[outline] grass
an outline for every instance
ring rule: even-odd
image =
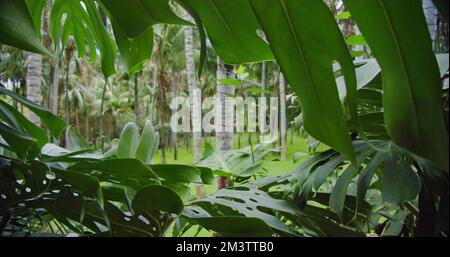
[[[279,154],[268,155],[264,161],[263,167],[269,174],[276,175],[288,173],[295,169],[301,162],[294,163],[293,158],[295,153],[300,152],[308,152],[308,147],[307,143],[303,137],[294,133],[295,134],[288,133],[287,140],[287,156],[286,161],[281,161]],[[173,150],[171,149],[166,152],[166,160],[168,164],[178,164],[193,165],[193,150],[186,147],[185,145],[181,144],[178,148],[178,159],[174,160]],[[206,194],[210,194],[216,191],[216,185],[205,185]],[[195,236],[198,226],[193,226],[184,236]],[[213,235],[210,231],[203,230],[197,235],[200,237],[209,237]],[[243,147],[247,146],[247,134],[241,134],[241,146]],[[161,163],[161,151],[158,151],[154,158],[155,163]],[[238,144],[238,136],[234,135],[234,149],[239,149]],[[215,138],[206,138],[205,141],[207,141],[213,145],[215,145]],[[320,145],[318,151],[326,150],[326,146]],[[196,189],[193,185],[191,194],[196,196]],[[252,142],[258,142],[256,134],[252,138]],[[168,231],[167,236],[172,236],[172,227]]]

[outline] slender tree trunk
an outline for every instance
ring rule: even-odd
[[[172,140],[173,154],[174,160],[177,160],[178,158],[178,152],[177,139],[178,141],[177,133],[172,131]],[[174,100],[177,96],[177,79],[175,75],[173,75],[172,78],[172,96]],[[175,105],[178,106],[178,104]]]
[[[58,92],[59,88],[59,84],[60,60],[61,45],[60,40],[61,42],[60,35],[57,40],[58,40],[56,50],[55,58],[53,68],[53,73],[51,87],[51,100],[52,100],[51,104],[51,108],[52,112],[56,115],[58,114],[58,97],[59,93]]]
[[[280,99],[280,116],[281,148],[281,159],[282,161],[286,161],[286,134],[287,130],[286,109],[286,81],[284,76],[283,73],[280,73],[280,77],[279,81],[280,87],[279,91]]]
[[[84,122],[85,134],[85,138],[88,143],[89,141],[89,112],[87,109],[84,113]]]
[[[167,164],[166,156],[167,140],[165,123],[166,125],[166,108],[167,102],[166,93],[168,89],[167,75],[162,67],[160,69],[159,77],[158,98],[159,117],[160,135],[161,160],[161,164]]]
[[[277,146],[279,135],[278,130],[279,126],[279,122],[278,103],[279,105],[277,98],[272,98],[271,97],[269,111],[270,109],[270,137],[272,141],[273,148],[276,148]],[[274,86],[273,97],[277,97],[280,98],[279,86],[280,82],[280,78],[281,77],[277,76],[275,77]]]
[[[149,108],[148,120],[153,124],[154,111],[155,107],[155,96],[158,89],[158,66],[155,60],[154,64],[153,79],[152,85],[153,83],[152,90],[152,94],[150,98],[151,99],[150,102]]]
[[[264,134],[266,130],[266,112],[261,112],[260,110],[259,115],[259,126],[260,142],[263,142],[264,138]],[[265,98],[265,95],[264,90],[266,90],[266,86],[267,66],[265,62],[263,62],[262,65],[261,84],[261,88],[263,91],[261,94],[261,98]]]
[[[69,82],[70,64],[73,56],[74,50],[74,44],[73,39],[69,38],[66,48],[65,52],[66,54],[66,74],[64,86],[65,100],[65,106],[66,127],[67,129],[70,125],[70,110],[69,89]],[[68,133],[66,133],[65,142],[66,145],[68,141],[67,138]]]
[[[437,32],[438,11],[434,4],[432,0],[423,0],[423,7],[430,34],[430,35],[434,48],[435,44]]]
[[[194,107],[198,107],[194,102],[194,91],[197,87],[196,75],[194,57],[194,46],[193,27],[188,26],[184,28],[185,50],[186,62],[186,66],[187,80],[189,88],[189,94],[191,106],[192,119],[192,128],[199,125],[201,126],[201,105],[199,110],[194,110]],[[201,158],[202,152],[202,132],[197,131],[193,131],[194,160],[195,163],[199,162]],[[191,20],[191,18],[186,14],[187,19]]]
[[[112,128],[111,130],[112,124],[112,114],[110,113],[108,113],[107,126],[107,134],[106,132],[107,138],[107,142],[109,146],[111,142],[111,136]]]
[[[15,78],[12,82],[13,88],[13,92],[17,94],[18,94],[17,86]],[[13,99],[13,105],[14,109],[16,109],[17,111],[18,107],[17,100]]]
[[[235,94],[235,87],[230,85],[225,84],[220,82],[224,79],[231,78],[235,79],[234,71],[234,67],[229,65],[225,65],[219,58],[217,62],[218,66],[217,75],[217,98],[218,102],[216,108],[217,110],[215,123],[216,127],[217,147],[219,153],[225,153],[229,152],[233,150],[233,141],[234,119],[234,105],[225,99]],[[224,177],[219,177],[217,183],[217,188],[220,189],[228,186],[229,182],[228,178]]]
[[[69,94],[68,85],[69,81],[69,77],[68,72],[69,74],[68,68],[69,70],[69,65],[67,65],[66,77],[64,90],[65,92],[65,114],[66,126],[67,128],[70,124],[70,105]]]
[[[78,105],[77,103],[74,107],[75,111],[75,117],[77,132],[80,133],[80,129],[79,114]]]
[[[135,79],[134,86],[135,99],[134,104],[134,110],[136,119],[136,123],[139,124],[140,118],[139,101],[138,83],[138,73],[136,73],[134,79]]]
[[[99,140],[100,148],[102,151],[104,146],[103,133],[103,120],[104,104],[107,87],[108,83],[108,79],[106,78],[105,84],[103,89],[101,102],[99,120]]]
[[[28,55],[27,62],[27,99],[37,104],[41,105],[41,85],[42,63],[42,56],[37,54],[32,54]],[[40,126],[40,120],[38,116],[32,112],[28,110],[26,117],[33,123],[38,126]]]

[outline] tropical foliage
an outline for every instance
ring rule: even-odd
[[[101,0],[0,0],[0,41],[10,53],[1,59],[2,79],[0,105],[0,235],[66,235],[71,232],[84,236],[164,236],[170,227],[174,236],[183,236],[194,226],[228,236],[448,236],[449,173],[448,102],[448,1],[433,1],[439,13],[438,33],[432,40],[421,0],[329,0],[143,0],[123,1]],[[168,92],[191,92],[176,86],[188,61],[184,61],[182,28],[195,26],[197,76],[203,97],[213,94],[216,84],[230,87],[245,95],[277,95],[279,87],[255,89],[253,80],[270,75],[272,84],[278,85],[281,72],[290,86],[289,108],[294,119],[292,130],[298,129],[310,141],[309,153],[297,153],[298,167],[281,175],[272,175],[261,166],[267,157],[279,151],[271,145],[254,143],[250,134],[248,147],[223,153],[206,141],[202,160],[192,165],[156,164],[152,160],[160,149],[163,159],[169,146],[176,148],[177,135],[171,135],[168,124]],[[66,63],[65,73],[61,76],[66,110],[55,113],[26,99],[22,90],[9,90],[6,81],[17,81],[24,76],[22,54],[10,46],[43,55],[56,73],[55,63]],[[228,182],[216,192],[197,197],[191,195],[191,185],[199,186],[213,184],[216,177]],[[81,137],[79,110],[86,122],[100,121]],[[17,104],[40,117],[41,126],[31,122]],[[222,78],[214,72],[223,68],[230,74],[234,70],[231,65],[238,67],[231,77]],[[107,124],[107,140],[104,146],[104,123]],[[146,95],[144,103],[139,104],[139,93]],[[139,107],[148,111],[144,119]],[[58,100],[49,96],[48,105]],[[66,118],[66,122],[57,117],[61,112]],[[73,117],[76,121],[76,127],[70,126]],[[77,111],[71,118],[70,108]],[[59,81],[51,87],[60,88]]]

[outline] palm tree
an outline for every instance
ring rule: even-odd
[[[280,107],[280,116],[281,148],[281,159],[282,161],[286,161],[286,134],[287,130],[286,109],[286,81],[284,76],[283,73],[280,73],[279,78],[279,85]]]
[[[134,110],[136,119],[136,123],[139,124],[140,118],[139,98],[139,86],[138,88],[139,82],[139,74],[137,73],[135,73],[134,78],[134,91],[135,95],[134,104]]]
[[[217,98],[218,102],[216,108],[216,115],[215,124],[216,128],[217,148],[220,153],[225,153],[233,150],[233,132],[234,118],[233,120],[234,112],[234,105],[228,101],[226,101],[226,98],[235,94],[235,87],[231,85],[228,85],[222,82],[225,79],[235,79],[234,72],[234,66],[224,64],[218,57],[217,64]],[[217,181],[217,188],[220,189],[226,187],[229,183],[228,178],[224,177],[219,177]]]
[[[432,0],[423,0],[423,7],[431,38],[434,47],[437,33],[437,29],[438,11],[434,4]]]
[[[201,110],[194,110],[193,106],[194,106],[193,98],[194,90],[197,89],[194,56],[194,36],[193,29],[190,25],[184,28],[185,51],[186,59],[186,70],[187,80],[189,88],[189,96],[191,101],[192,123],[193,129],[196,125],[201,124],[201,119],[199,111],[201,112]],[[202,133],[197,131],[193,131],[194,158],[194,162],[196,163],[200,161],[202,154]],[[192,20],[187,13],[184,19]]]
[[[264,139],[264,134],[266,130],[266,114],[265,110],[259,112],[259,127],[260,137],[260,141],[261,143]],[[267,65],[264,61],[262,64],[261,75],[261,88],[262,92],[261,95],[261,99],[265,99],[265,95],[264,91],[266,90]]]
[[[26,78],[27,84],[27,99],[39,105],[41,104],[41,86],[42,64],[42,56],[38,54],[29,54],[27,61],[27,74]],[[30,111],[28,111],[26,115],[29,120],[36,125],[40,126],[40,120],[37,115]]]

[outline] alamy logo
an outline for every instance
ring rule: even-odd
[[[177,97],[173,98],[170,106],[173,113],[171,118],[170,125],[173,132],[198,133],[230,133],[259,132],[265,142],[272,142],[278,138],[278,97],[269,97],[269,106],[267,97],[246,97],[245,99],[241,97],[220,96],[216,96],[205,98],[202,102],[201,91],[195,88],[191,97]],[[267,112],[271,113],[267,121]]]

